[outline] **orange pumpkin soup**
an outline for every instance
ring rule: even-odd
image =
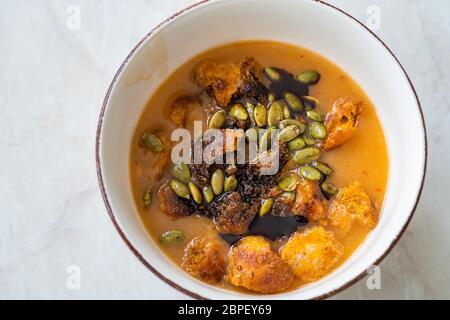
[[[199,280],[227,289],[266,294],[292,290],[321,278],[333,271],[352,254],[376,225],[385,193],[388,170],[388,159],[383,132],[374,107],[362,90],[343,70],[323,57],[306,49],[281,43],[264,41],[249,41],[222,46],[200,54],[181,66],[165,81],[151,98],[136,127],[130,154],[131,183],[137,208],[144,224],[161,249],[174,263]],[[171,141],[171,134],[176,129],[182,128],[193,134],[195,121],[200,121],[204,130],[208,128],[238,136],[248,148],[252,140],[258,151],[254,162],[237,163],[234,156],[232,163],[174,163],[171,151],[178,141]],[[279,163],[280,169],[270,175],[261,175],[264,161],[274,156]],[[220,156],[236,153],[236,146],[224,145]],[[268,133],[276,132],[278,148],[272,147],[273,136]],[[269,147],[261,151],[264,139],[270,140]],[[199,148],[205,148],[205,138]]]

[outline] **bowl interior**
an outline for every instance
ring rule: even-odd
[[[127,239],[143,258],[165,277],[187,290],[206,298],[222,299],[263,298],[263,296],[242,294],[227,291],[203,284],[187,275],[168,260],[148,235],[141,222],[132,199],[129,172],[129,152],[133,131],[148,99],[157,88],[175,69],[194,56],[213,47],[241,40],[275,40],[301,46],[317,52],[334,62],[355,79],[372,101],[382,124],[388,148],[389,164],[388,185],[379,223],[359,249],[340,267],[331,274],[317,282],[292,292],[275,295],[270,298],[301,299],[314,298],[331,292],[343,286],[362,273],[384,254],[399,235],[414,209],[421,186],[425,162],[425,135],[417,99],[403,70],[386,47],[356,21],[328,5],[312,1],[286,0],[229,0],[206,2],[182,13],[159,27],[142,42],[126,61],[117,76],[105,101],[105,108],[99,141],[100,174],[109,206],[119,227]]]

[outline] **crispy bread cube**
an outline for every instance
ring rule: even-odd
[[[213,222],[220,233],[227,234],[237,234],[237,235],[246,233],[249,225],[256,214],[259,206],[251,206],[246,202],[242,198],[239,192],[227,192],[219,198],[211,205],[210,210],[213,215]]]
[[[208,283],[216,283],[220,282],[224,275],[226,270],[226,260],[220,249],[220,245],[215,241],[209,241],[200,237],[196,237],[186,246],[182,260],[181,267],[193,276],[202,280]]]
[[[298,178],[299,182],[296,189],[296,196],[292,211],[294,215],[302,215],[306,217],[311,221],[317,221],[326,218],[327,214],[326,207],[327,209],[327,203],[322,194],[318,186],[317,182],[308,180],[304,178],[299,176]]]
[[[328,135],[322,146],[324,150],[330,150],[344,144],[353,134],[356,130],[359,115],[363,110],[363,103],[360,101],[341,98],[336,101],[333,106],[332,111],[328,113],[325,121],[325,125],[327,129]]]
[[[341,234],[346,235],[356,221],[370,229],[374,228],[376,224],[376,213],[367,194],[359,182],[354,182],[346,187],[340,189],[336,197],[331,204],[328,213],[328,217],[332,226],[338,229]]]
[[[189,96],[180,96],[173,102],[169,110],[169,116],[171,120],[176,126],[181,127],[185,127],[186,123],[187,114],[190,109],[196,104],[198,104],[198,101],[197,101],[193,98]]]
[[[174,191],[170,187],[167,182],[159,188],[158,195],[159,207],[161,211],[171,216],[177,217],[190,215],[193,211],[192,207],[189,206],[188,200],[182,199],[176,195]]]
[[[244,95],[252,97],[260,97],[266,95],[266,90],[259,80],[262,78],[262,68],[254,58],[246,58],[241,63],[209,61],[203,62],[196,71],[195,77],[197,84],[208,92],[219,104],[222,108],[226,107],[234,96],[239,95]]]
[[[291,284],[293,280],[293,273],[291,267],[279,257],[276,253],[271,250],[270,243],[264,238],[260,236],[247,236],[234,245],[230,251],[229,256],[229,262],[226,279],[234,285],[246,288],[255,291],[263,293],[273,293],[282,291],[288,288]]]
[[[294,233],[286,244],[280,249],[281,258],[291,266],[295,275],[305,282],[311,282],[317,280],[333,269],[336,265],[343,254],[344,248],[335,238],[333,233],[319,226],[305,229]]]
[[[208,91],[217,101],[222,107],[226,107],[235,93],[238,92],[240,83],[241,72],[239,64],[228,62],[203,62],[196,71],[196,80],[199,86]]]

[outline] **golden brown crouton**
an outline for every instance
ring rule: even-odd
[[[325,121],[325,125],[327,129],[328,135],[322,146],[324,150],[329,150],[338,147],[347,141],[353,134],[356,130],[359,115],[363,110],[363,103],[360,101],[341,98],[336,101],[333,106],[332,111],[328,113]]]
[[[239,89],[241,73],[240,67],[238,64],[229,62],[209,62],[209,61],[201,64],[196,72],[196,80],[199,86],[200,86],[209,92],[217,101],[222,107],[226,107],[230,101],[232,97]]]
[[[158,192],[159,208],[165,213],[171,216],[177,217],[182,216],[187,216],[193,213],[192,207],[189,206],[187,201],[177,196],[167,183],[161,186]]]
[[[235,94],[242,94],[255,97],[265,95],[265,87],[258,81],[261,77],[262,71],[261,67],[254,58],[247,58],[239,64],[231,62],[219,62],[207,61],[202,63],[198,68],[195,75],[197,84],[208,92],[212,96],[214,97],[222,108],[226,107]]]
[[[295,275],[303,281],[308,282],[316,281],[330,271],[337,263],[343,254],[344,248],[335,238],[333,233],[320,226],[315,226],[304,230],[300,232],[298,231],[294,233],[286,244],[280,249],[281,258],[291,266]]]
[[[184,127],[186,121],[187,113],[194,105],[199,103],[195,100],[195,99],[189,96],[179,96],[173,103],[170,108],[170,113],[169,115],[171,120],[176,126],[180,127]]]
[[[322,194],[318,186],[317,182],[308,180],[302,177],[298,176],[299,182],[296,189],[296,196],[292,211],[294,215],[302,215],[306,217],[312,221],[317,221],[326,218],[327,213],[326,211],[327,203]]]
[[[331,204],[328,214],[329,219],[332,226],[337,228],[342,235],[346,234],[351,228],[356,221],[370,229],[374,228],[376,224],[376,213],[367,194],[359,182],[354,182],[346,187],[340,189],[336,197]]]
[[[229,261],[226,278],[230,282],[234,285],[243,287],[255,291],[265,293],[273,293],[285,290],[290,286],[293,280],[293,273],[291,267],[285,262],[275,253],[271,249],[270,244],[265,238],[258,236],[247,236],[234,245],[230,251],[229,256]]]
[[[213,215],[213,222],[220,233],[227,234],[234,234],[238,235],[246,233],[251,222],[259,209],[258,205],[251,206],[246,202],[242,198],[239,192],[229,192],[217,199],[210,207],[210,211]]]
[[[270,189],[263,195],[262,199],[272,198],[274,199],[272,207],[270,213],[275,216],[285,217],[291,215],[291,208],[294,202],[294,197],[289,193],[284,192],[282,189],[277,186]]]
[[[240,66],[241,70],[240,89],[240,93],[249,97],[254,97],[259,101],[263,103],[267,96],[267,90],[264,85],[262,85],[261,79],[263,78],[262,67],[256,59],[252,57],[246,57]]]
[[[193,276],[198,278],[208,283],[216,283],[221,281],[225,273],[226,267],[226,263],[225,258],[220,249],[220,245],[215,241],[208,241],[203,238],[197,237],[192,240],[186,247],[182,261],[181,267]]]

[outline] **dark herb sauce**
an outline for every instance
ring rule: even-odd
[[[280,79],[277,81],[271,81],[268,86],[270,92],[274,94],[276,100],[283,99],[283,92],[290,92],[294,94],[298,97],[307,96],[309,95],[309,86],[298,81],[295,78],[292,74],[285,70],[277,67],[271,67],[280,74]]]
[[[305,226],[308,222],[307,218],[302,216],[298,217],[294,217],[290,216],[284,217],[273,216],[272,214],[268,213],[264,217],[256,216],[255,217],[250,225],[247,233],[243,235],[237,235],[221,234],[222,239],[223,239],[230,244],[233,244],[245,236],[250,235],[258,235],[263,236],[271,240],[276,240],[283,237],[291,234],[296,231],[300,227]]]

